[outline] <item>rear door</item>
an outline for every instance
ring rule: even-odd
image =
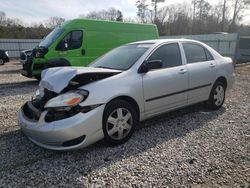
[[[84,37],[84,34],[82,30],[73,30],[69,32],[68,32],[56,47],[56,50],[59,51],[59,57],[65,59],[70,62],[71,65],[74,66],[83,66],[82,62],[81,64],[83,58],[84,58],[85,53],[84,46],[85,45],[83,41]]]
[[[209,51],[203,46],[197,43],[183,42],[182,44],[184,49],[187,63],[187,68],[189,72],[189,82],[188,103],[190,104],[206,100],[208,99],[211,89],[213,84],[216,79],[216,63],[213,57]]]
[[[148,61],[155,60],[161,60],[164,66],[160,69],[152,70],[148,72],[143,74],[143,81],[144,95],[145,107],[146,115],[149,116],[163,112],[169,109],[177,108],[177,107],[187,105],[187,99],[188,79],[188,74],[187,70],[186,65],[182,64],[182,59],[180,51],[179,44],[177,43],[172,43],[168,44],[165,44],[157,48],[148,59]]]

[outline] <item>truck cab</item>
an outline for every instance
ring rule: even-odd
[[[57,27],[41,41],[37,47],[31,51],[30,55],[24,52],[21,55],[21,61],[23,61],[23,70],[21,71],[22,75],[39,79],[41,74],[41,71],[47,68],[62,66],[86,66],[109,50],[126,43],[142,40],[155,39],[159,38],[157,28],[155,25],[149,24],[137,24],[118,22],[79,19],[78,19],[68,21]]]

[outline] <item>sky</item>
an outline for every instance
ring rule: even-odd
[[[71,19],[79,17],[79,15],[83,14],[87,14],[88,12],[96,10],[96,11],[113,7],[122,11],[125,18],[131,17],[131,18],[136,16],[136,12],[137,10],[135,4],[136,0],[0,0],[0,11],[4,11],[7,17],[18,18],[24,22],[24,23],[29,24],[40,22],[44,22],[44,21],[49,19],[49,17],[55,16],[62,17],[67,19]],[[173,0],[175,1],[166,0],[165,3],[161,3],[160,7],[161,6],[169,4],[185,2],[188,2],[192,0]],[[213,4],[221,0],[209,0],[210,3]]]
[[[67,19],[71,19],[79,17],[79,15],[88,13],[90,11],[106,9],[113,7],[118,9],[122,11],[126,17],[132,17],[136,16],[136,9],[135,5],[134,0],[0,0],[0,11],[4,11],[7,17],[16,17],[20,19],[24,22],[40,22],[50,18],[48,17],[57,16],[62,17]]]

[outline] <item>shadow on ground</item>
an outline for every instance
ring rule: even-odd
[[[13,70],[6,70],[0,71],[0,75],[3,74],[21,74],[21,71],[20,73],[21,69],[15,69],[17,70],[13,69],[15,70],[11,69]]]
[[[50,164],[45,167],[47,169],[39,169],[37,170],[44,171],[52,170],[54,168],[59,168],[58,172],[65,173],[65,169],[69,169],[72,165],[77,172],[83,176],[85,176],[101,167],[106,167],[131,156],[136,156],[151,148],[164,142],[181,137],[185,137],[186,134],[202,127],[225,112],[224,107],[217,111],[208,112],[200,105],[196,105],[173,112],[167,113],[148,120],[141,123],[133,136],[129,141],[122,145],[114,147],[109,147],[102,141],[82,150],[66,152],[57,152],[43,149],[33,144],[18,130],[0,135],[0,148],[1,152],[0,157],[0,177],[2,176],[10,170],[14,170],[20,168],[24,168],[35,165],[41,162]],[[49,177],[42,176],[40,181],[42,181]],[[59,174],[53,174],[56,178]],[[66,173],[70,173],[70,171],[66,171]],[[61,176],[65,176],[65,174],[61,174]],[[77,181],[77,176],[74,180]]]
[[[29,80],[25,81],[19,82],[3,83],[0,83],[0,88],[7,88],[5,87],[10,88],[17,88],[21,87],[28,86],[38,85],[40,83],[36,80]]]
[[[38,84],[40,83],[36,80],[28,80],[26,81],[17,82],[7,83],[0,83],[0,97],[11,96],[19,95],[23,95],[32,92],[34,92],[37,87],[38,89]]]

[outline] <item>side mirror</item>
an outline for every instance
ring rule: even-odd
[[[63,51],[67,51],[68,47],[68,42],[64,40],[63,40],[57,45],[56,50]]]
[[[151,61],[144,61],[140,68],[138,69],[138,73],[145,73],[149,71],[150,70],[162,68],[162,61],[160,60],[153,60]]]
[[[68,44],[65,40],[64,44],[64,48],[67,49],[68,49]]]

